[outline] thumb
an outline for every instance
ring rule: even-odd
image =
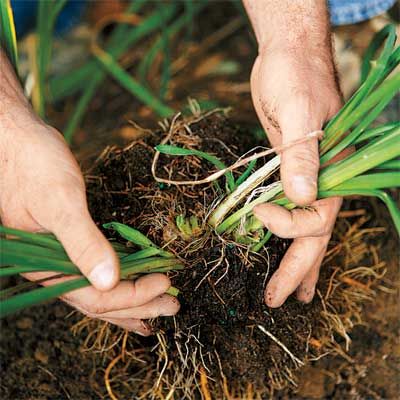
[[[284,150],[281,156],[281,178],[284,191],[287,197],[297,205],[303,206],[308,205],[317,199],[317,183],[319,167],[319,163],[318,138],[313,138],[305,142],[295,145]],[[313,114],[309,99],[307,98],[302,99],[298,97],[292,101],[287,101],[281,111],[279,117],[279,123],[282,134],[282,145],[301,138],[313,131],[321,129],[323,123],[322,119],[318,120]]]
[[[111,289],[119,282],[119,261],[112,247],[100,231],[93,221],[87,209],[80,209],[64,214],[60,219],[59,217],[52,231],[61,242],[71,260],[89,280],[95,288],[102,291],[106,291]]]

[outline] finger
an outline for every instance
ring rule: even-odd
[[[147,303],[141,306],[129,308],[124,310],[112,311],[99,315],[95,315],[95,317],[102,318],[124,319],[128,318],[143,319],[147,319],[156,318],[160,316],[172,316],[176,314],[179,310],[180,306],[179,302],[176,297],[171,296],[166,294],[163,294],[154,299]]]
[[[142,336],[148,336],[152,334],[153,333],[149,325],[142,321],[137,319],[128,319],[130,318],[124,319],[123,319],[101,318],[103,319],[101,320],[108,322],[112,324],[120,327],[129,331],[133,332]]]
[[[269,203],[261,204],[254,207],[253,211],[255,216],[274,234],[282,238],[293,238],[315,236],[321,236],[326,235],[332,231],[336,218],[342,203],[342,199],[337,196],[332,198],[319,200],[312,203],[312,209],[294,209],[290,211],[283,207]]]
[[[315,201],[317,194],[317,182],[319,167],[319,162],[318,139],[314,138],[303,143],[295,145],[284,150],[281,155],[281,178],[284,191],[287,197],[297,205],[307,205]],[[301,94],[288,99],[280,109],[278,115],[278,120],[282,135],[282,143],[284,144],[301,138],[313,131],[321,129],[324,121],[316,117],[311,103],[310,96]]]
[[[87,209],[74,208],[70,210],[66,209],[63,215],[58,219],[51,229],[63,245],[72,262],[76,265],[89,280],[96,289],[103,291],[110,290],[116,285],[119,280],[119,261],[112,247],[94,223]],[[72,205],[67,207],[72,208]]]
[[[298,300],[306,304],[311,302],[314,296],[315,292],[316,285],[318,281],[319,275],[322,260],[318,260],[306,275],[296,291],[296,295]]]
[[[287,298],[299,285],[314,265],[322,262],[329,241],[330,235],[320,237],[298,238],[294,240],[283,258],[279,267],[270,280],[265,291],[265,301],[268,306],[273,308],[281,306],[285,302]]]
[[[162,274],[156,274],[146,275],[134,281],[122,281],[116,287],[109,291],[105,292],[98,291],[93,287],[89,287],[80,289],[70,292],[61,298],[66,301],[86,314],[97,315],[141,306],[152,301],[152,300],[165,293],[170,286],[170,281],[168,277]],[[131,314],[128,318],[134,318]]]

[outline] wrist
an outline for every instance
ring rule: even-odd
[[[284,49],[292,51],[297,51],[317,53],[324,51],[330,52],[331,44],[331,39],[329,18],[326,1],[324,0],[243,0],[243,2],[256,35],[260,53],[272,49]]]

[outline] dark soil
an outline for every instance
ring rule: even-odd
[[[219,365],[215,356],[216,351],[221,361],[222,369],[228,380],[239,385],[249,381],[261,385],[265,383],[267,372],[294,367],[293,360],[257,327],[261,325],[281,341],[301,360],[306,356],[306,343],[320,309],[319,301],[305,306],[292,298],[280,309],[270,309],[264,304],[263,295],[265,285],[272,273],[276,270],[289,242],[274,237],[269,243],[268,264],[266,252],[246,263],[239,249],[233,244],[224,247],[225,254],[223,262],[214,272],[209,273],[221,257],[222,244],[214,238],[210,238],[200,250],[185,254],[186,270],[174,277],[173,284],[180,289],[182,307],[175,320],[168,318],[155,322],[155,329],[160,329],[166,334],[170,359],[179,363],[179,355],[175,342],[178,331],[189,352],[193,354],[200,345],[203,359],[215,378],[220,374]],[[152,146],[160,141],[160,136],[153,136],[124,150],[114,150],[90,172],[88,188],[90,210],[95,220],[102,223],[114,220],[139,227],[160,245],[173,224],[173,217],[182,210],[187,216],[204,212],[204,197],[209,205],[213,201],[216,188],[211,187],[184,190],[156,183],[151,175]],[[190,138],[199,144],[198,149],[216,154],[227,163],[233,163],[235,157],[229,154],[223,144],[236,153],[242,154],[257,145],[252,135],[240,129],[220,115],[217,114],[190,125]],[[186,178],[196,176],[208,176],[211,167],[205,163],[191,165],[191,161],[162,157],[160,170],[170,162],[176,172],[171,177],[175,179],[182,179],[183,172]],[[178,240],[168,248],[176,253],[188,244]],[[154,223],[154,214],[165,224]],[[163,198],[155,204],[154,197]],[[197,338],[189,340],[193,335]]]

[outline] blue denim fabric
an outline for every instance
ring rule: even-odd
[[[386,11],[393,6],[396,0],[328,0],[329,7],[330,9],[331,21],[333,25],[340,25],[351,24],[367,20]]]
[[[19,38],[35,28],[36,22],[37,8],[38,0],[11,0],[11,5],[13,13],[17,36]],[[86,0],[69,0],[61,12],[57,20],[55,29],[56,33],[61,34],[71,28],[79,22],[85,8]]]

